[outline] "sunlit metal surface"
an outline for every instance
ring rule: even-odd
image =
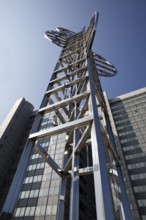
[[[55,29],[57,30],[56,31],[50,30],[52,31],[46,31],[45,33],[45,37],[51,40],[52,42],[61,47],[64,47],[66,45],[67,39],[76,34],[75,33],[75,32],[69,30],[64,28],[59,27]]]
[[[96,66],[97,73],[99,76],[110,77],[115,76],[117,74],[117,70],[113,64],[112,64],[107,60],[101,56],[93,52],[93,56],[94,62]]]

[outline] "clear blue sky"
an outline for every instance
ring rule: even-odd
[[[87,25],[91,17],[95,11],[99,11],[99,18],[95,40],[93,46],[92,50],[106,58],[114,64],[118,70],[118,74],[113,78],[102,79],[103,89],[107,91],[109,97],[112,98],[121,94],[146,86],[146,0],[59,0],[0,0],[0,85],[0,101],[1,105],[0,114],[0,123],[3,121],[16,99],[24,97],[37,108],[40,104],[48,83],[61,49],[44,38],[44,31],[54,29],[59,26],[67,28],[77,32],[81,30],[84,25]]]

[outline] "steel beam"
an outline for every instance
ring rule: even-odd
[[[40,147],[42,146],[37,143],[36,142],[34,148],[42,157],[51,167],[61,178],[63,173],[63,172],[61,168],[59,166],[52,158],[42,147]]]
[[[56,212],[58,213],[57,216],[57,220],[64,220],[64,211],[65,201],[65,197],[66,183],[66,179],[67,177],[66,176],[62,176],[60,188],[59,199],[58,211]]]
[[[107,172],[105,156],[103,140],[102,141],[102,136],[100,128],[100,121],[99,116],[97,110],[97,105],[95,96],[94,83],[92,75],[91,66],[91,62],[88,57],[87,63],[89,72],[89,85],[91,93],[91,97],[89,105],[90,105],[90,111],[94,118],[93,124],[91,130],[91,142],[92,150],[93,166],[94,174],[93,172],[94,177],[95,193],[96,209],[97,219],[103,220],[114,219],[114,212],[112,204],[113,204],[111,191],[109,183],[109,178]]]
[[[54,127],[41,131],[31,134],[30,133],[29,139],[34,139],[38,137],[39,138],[41,137],[54,135],[65,132],[68,132],[68,130],[72,130],[78,127],[79,128],[86,125],[91,123],[93,119],[92,115],[88,116],[85,116],[87,117],[83,118],[73,121],[63,124],[59,125],[56,127]]]
[[[82,72],[86,70],[87,68],[88,67],[83,67],[78,69],[74,71],[69,73],[69,75],[67,75],[67,72],[66,74],[68,67],[64,67],[64,68],[58,70],[53,73],[54,75],[59,73],[64,72],[65,75],[51,80],[49,84],[50,85],[64,80],[69,76],[70,77],[75,75],[79,72]]]
[[[61,108],[66,106],[72,102],[72,103],[74,102],[78,102],[85,98],[87,98],[89,96],[89,92],[84,92],[84,93],[73,96],[75,97],[65,99],[65,100],[60,101],[56,103],[49,105],[40,109],[39,108],[39,112],[48,112],[55,111]],[[53,103],[53,101],[51,102]]]
[[[86,140],[88,139],[90,132],[89,134],[91,127],[91,125],[88,125],[85,129],[75,148],[74,151],[75,156],[80,152],[84,145],[85,146],[86,144]],[[66,173],[67,173],[71,166],[73,155],[73,153],[72,153],[69,158],[65,165],[64,164],[63,172]]]
[[[72,165],[71,181],[71,185],[70,200],[70,218],[68,219],[73,220],[79,220],[79,156],[75,156],[75,154],[74,150],[79,139],[79,130],[77,129],[78,130],[74,130],[74,143],[73,148]]]
[[[75,80],[65,84],[55,88],[51,90],[46,91],[46,94],[49,95],[55,92],[62,91],[66,88],[68,88],[72,86],[73,85],[77,84],[82,81],[86,79],[87,77],[88,76],[84,76]]]

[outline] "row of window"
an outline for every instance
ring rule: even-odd
[[[37,175],[39,176],[26,177],[24,180],[24,184],[30,183],[39,182],[42,180],[42,175]]]
[[[140,145],[134,145],[132,146],[124,147],[123,148],[122,147],[123,151],[127,151],[136,149],[141,148]]]
[[[50,140],[45,140],[45,142],[41,143],[41,146],[44,148],[49,146],[50,142]]]
[[[115,122],[116,126],[117,125],[121,123],[126,122],[130,123],[129,118],[125,118],[127,119],[123,119]]]
[[[143,103],[143,96],[142,98],[138,97],[139,98],[133,98],[130,100],[124,101],[124,105],[127,106],[139,105]]]
[[[115,119],[121,117],[128,115],[129,116],[133,116],[131,117],[139,115],[143,117],[145,114],[145,108],[143,107],[139,108],[138,106],[138,108],[135,106],[129,109],[125,108],[127,109],[118,109],[117,111],[113,111],[113,115]]]
[[[130,169],[134,169],[139,168],[146,167],[146,162],[139,162],[141,163],[137,163],[128,165],[128,166],[129,171]]]
[[[144,152],[140,153],[138,153],[130,155],[126,155],[125,158],[127,160],[128,160],[132,159],[146,156],[146,153]]]
[[[134,97],[130,100],[124,100],[122,103],[122,101],[115,104],[113,104],[111,108],[114,109],[119,108],[117,107],[123,106],[124,108],[124,105],[127,109],[128,106],[138,105],[136,104],[140,105],[138,104],[143,104],[144,102],[145,100],[146,102],[146,96],[144,95],[140,96],[142,97],[138,96],[140,97]]]
[[[39,131],[45,130],[49,128],[54,127],[53,123],[49,121],[49,123],[48,121],[45,126],[44,122],[43,125],[42,123],[39,129]]]
[[[141,199],[143,200],[137,200],[139,208],[140,207],[146,207],[146,199]]]
[[[31,160],[41,158],[41,155],[37,154],[33,154]]]
[[[146,127],[146,125],[144,121],[145,120],[141,121],[140,123],[134,122],[133,121],[132,125],[125,123],[121,125],[116,126],[117,130],[119,131],[126,128],[130,130],[133,130],[134,127],[134,130],[142,129]]]
[[[41,169],[45,167],[45,163],[37,163],[39,164],[29,165],[27,170],[30,170],[28,171],[32,170]]]
[[[57,206],[55,205],[53,206],[43,206],[33,207],[21,208],[17,208],[15,213],[15,217],[31,216],[39,216],[50,215],[48,216],[52,215],[56,215],[57,211]]]
[[[129,130],[134,128],[130,125],[125,124],[121,126],[116,126],[117,130],[121,130],[127,128],[129,128]]]
[[[134,115],[132,114],[136,115],[134,114],[137,113],[142,114],[146,112],[144,110],[145,106],[143,105],[141,105],[137,107],[135,104],[134,106],[130,107],[132,106],[128,107],[120,106],[122,107],[115,107],[117,108],[113,110],[112,108],[112,113],[114,116],[118,115],[122,115],[127,114],[129,115],[130,114]]]
[[[47,167],[49,170],[48,164],[46,164],[44,162],[40,163],[31,165],[29,165],[27,170],[29,171],[39,169],[44,169],[42,168]],[[59,164],[61,165],[62,163],[62,154],[55,154],[55,161]],[[54,156],[54,154],[49,154],[52,156]],[[62,151],[65,149],[60,150]]]
[[[57,179],[59,177],[58,174],[54,173],[50,174],[52,173],[46,173],[48,174],[40,175],[36,176],[26,177],[24,181],[24,184],[37,182],[50,180],[51,179]]]
[[[140,173],[142,174],[137,174],[131,175],[131,180],[137,180],[142,179],[146,179],[146,173]]]
[[[54,145],[64,143],[64,136],[65,136],[63,132],[62,134],[61,134],[57,136],[53,136],[50,138],[51,137],[46,137],[42,139],[38,139],[37,142],[38,140],[38,144],[40,144],[43,148],[51,146],[49,147],[53,148],[51,147],[54,146]],[[55,149],[54,147],[53,149]]]
[[[128,117],[127,116],[127,112],[124,113],[115,115],[116,114],[112,114],[114,115],[114,119],[120,120],[120,118]]]
[[[30,197],[28,198],[38,197],[39,193],[39,190],[33,190],[29,191],[22,191],[20,197],[22,199],[27,198]]]
[[[123,102],[121,100],[121,102],[114,104],[111,106],[111,109],[115,109],[119,107],[123,107]]]
[[[115,121],[116,126],[117,125],[125,122],[128,124],[126,125],[130,125],[130,122],[134,127],[134,123],[136,123],[138,125],[145,125],[146,122],[143,120],[146,118],[142,117],[133,117],[129,118],[122,119]],[[118,128],[122,126],[117,126]]]
[[[113,115],[120,113],[118,112],[124,112],[122,113],[126,112],[124,106],[120,107],[119,107],[117,104],[115,108],[115,104],[114,106],[111,106],[112,111]]]
[[[134,190],[136,193],[141,192],[146,192],[146,185],[142,185],[144,186],[136,186],[135,185]]]
[[[126,143],[130,141],[137,140],[138,140],[137,137],[129,137],[131,138],[127,138],[119,141],[122,143]]]
[[[52,180],[47,181],[32,183],[34,184],[24,184],[23,186],[23,190],[21,191],[26,191],[37,190],[41,188],[42,189],[49,189],[51,187],[59,187],[60,185],[60,181],[62,180],[58,179],[54,179]],[[21,197],[21,192],[20,195]]]
[[[145,112],[145,107],[141,107],[143,108],[134,108],[130,109],[127,113],[129,117],[134,117],[132,116],[139,117],[143,118],[144,117],[146,113]]]
[[[48,112],[50,113],[45,113],[42,118],[42,121],[41,122],[39,131],[42,130],[47,129],[51,127],[58,126],[56,125],[60,124],[60,119],[53,113],[55,112]],[[65,120],[66,116],[63,111],[63,109],[61,109],[60,112],[62,116],[62,118],[63,116]],[[57,93],[61,93],[60,95],[62,96],[62,93],[62,92],[59,92]],[[53,93],[52,96],[54,96]]]
[[[42,197],[46,197],[54,195],[58,195],[59,191],[59,187],[58,186],[56,187],[52,187],[49,189],[32,190],[30,191],[22,191],[22,192],[20,196],[21,199],[27,198]]]
[[[145,118],[145,116],[143,115],[139,116],[136,116],[132,117],[134,116],[130,117],[129,117],[131,122],[135,122],[139,123],[140,122],[141,123]]]
[[[131,131],[127,131],[119,133],[119,136],[122,136],[130,134],[135,134],[135,131],[133,130],[129,130]]]

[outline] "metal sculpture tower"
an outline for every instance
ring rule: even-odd
[[[95,34],[98,14],[95,13],[92,18],[87,29],[83,28],[81,32],[77,33],[60,27],[55,31],[47,31],[44,35],[54,43],[62,48],[62,51],[55,68],[50,81],[37,116],[28,142],[27,151],[31,152],[30,148],[34,148],[52,168],[53,176],[55,172],[60,180],[59,197],[57,205],[57,213],[56,215],[58,220],[68,219],[72,220],[85,219],[111,220],[118,219],[124,219],[131,220],[132,218],[120,170],[120,163],[115,148],[104,98],[99,78],[99,76],[110,77],[116,75],[116,69],[112,64],[102,57],[93,52],[91,49]],[[47,151],[43,148],[42,140],[46,140],[52,145],[58,135],[64,136],[64,145],[58,142],[56,149],[50,144]],[[58,148],[63,150],[63,154],[57,154]],[[22,162],[22,166],[26,166],[27,162]],[[57,158],[61,157],[61,162]],[[23,173],[21,169],[18,173]],[[58,147],[63,146],[63,148]]]
[[[114,204],[114,199],[112,196],[112,187],[111,180],[115,174],[117,180],[116,184],[119,188],[118,172],[115,167],[120,165],[120,163],[115,150],[111,143],[108,125],[107,111],[99,78],[99,76],[111,77],[117,73],[116,68],[107,60],[93,52],[91,49],[96,30],[97,18],[97,14],[95,13],[91,20],[87,30],[83,29],[81,32],[77,33],[61,27],[57,28],[56,31],[46,31],[45,36],[58,46],[62,47],[62,51],[57,63],[56,67],[53,73],[40,110],[39,111],[40,114],[53,111],[55,113],[53,117],[55,127],[29,135],[31,139],[36,139],[41,137],[55,135],[64,132],[66,135],[66,141],[64,149],[64,153],[63,166],[61,167],[52,159],[48,153],[44,151],[42,147],[36,141],[35,148],[61,178],[60,198],[57,219],[64,219],[65,199],[66,184],[67,178],[71,178],[69,220],[75,220],[79,219],[79,180],[80,176],[89,175],[93,174],[94,180],[94,186],[96,210],[96,217],[101,220],[106,219],[110,220],[118,218],[124,219],[126,215],[122,210],[121,206],[122,202],[118,204]],[[90,167],[88,162],[84,164],[84,167],[80,168],[80,155],[84,154],[88,157],[87,152],[91,147],[92,164]],[[86,153],[81,153],[84,149],[86,149]],[[128,214],[128,219],[131,219],[130,214]],[[118,199],[120,200],[120,195]],[[119,206],[118,208],[114,206]]]

